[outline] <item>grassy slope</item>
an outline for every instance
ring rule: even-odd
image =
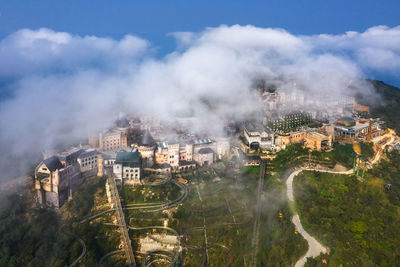
[[[390,160],[382,162],[366,175],[366,182],[362,183],[354,178],[329,174],[315,173],[308,173],[295,180],[296,194],[298,200],[298,207],[305,227],[331,248],[331,255],[323,256],[314,260],[310,259],[306,265],[311,266],[323,266],[321,258],[327,258],[330,266],[377,266],[400,266],[400,252],[398,248],[400,244],[399,232],[400,214],[400,183],[398,178],[400,174],[400,154],[392,153],[388,155]],[[363,104],[370,105],[372,116],[380,118],[386,122],[386,126],[394,129],[400,134],[400,89],[378,81],[371,81],[376,91],[381,97],[383,101],[375,101],[375,98],[363,97],[358,100]],[[386,184],[392,184],[390,190],[384,188]],[[343,154],[350,156],[349,151]]]
[[[398,195],[399,191],[400,159],[400,154],[396,152],[389,155],[390,161],[384,161],[373,170],[367,173],[365,182],[360,182],[354,177],[313,172],[306,172],[295,180],[295,191],[297,203],[301,218],[306,228],[332,249],[329,256],[322,257],[327,258],[330,266],[371,266],[400,266],[400,227],[400,203]],[[308,266],[321,266],[321,258],[314,260],[309,260]],[[393,187],[389,190],[384,187],[391,182]]]
[[[203,231],[193,231],[192,227],[201,227],[203,223],[201,204],[197,192],[197,187],[200,191],[202,196],[204,213],[206,219],[208,244],[223,243],[232,250],[233,258],[233,266],[242,266],[250,263],[252,251],[251,243],[254,220],[253,216],[255,201],[255,192],[258,179],[259,167],[243,168],[236,178],[227,170],[220,170],[218,174],[221,180],[214,180],[214,176],[202,172],[192,177],[185,177],[194,182],[189,185],[190,191],[188,198],[174,215],[175,223],[170,225],[186,236],[188,244],[201,247],[204,243]],[[284,194],[284,185],[274,177],[267,176],[263,198],[263,209],[262,209],[258,259],[258,266],[289,266],[294,264],[301,255],[305,253],[307,246],[301,236],[294,234],[294,226],[290,220],[290,216]],[[217,248],[213,248],[208,251],[211,266],[223,266],[227,259],[226,251]],[[190,266],[196,266],[202,259],[201,252],[189,249],[185,253],[185,265]],[[232,222],[233,219],[227,207],[226,201],[228,202],[237,222],[245,223],[236,225],[222,224]],[[279,211],[283,212],[285,218],[279,219]]]
[[[85,243],[87,247],[87,253],[80,262],[86,266],[94,266],[99,259],[106,253],[118,248],[119,240],[119,233],[114,234],[109,227],[96,223],[87,223],[79,224],[78,222],[88,216],[94,206],[94,202],[98,197],[105,198],[104,179],[94,179],[85,181],[74,195],[74,198],[62,207],[61,214],[50,209],[36,208],[32,207],[32,200],[31,196],[13,194],[9,195],[3,195],[1,200],[0,215],[0,266],[65,266],[73,261],[81,254],[82,248],[76,237],[80,237]],[[62,213],[65,218],[61,218]]]

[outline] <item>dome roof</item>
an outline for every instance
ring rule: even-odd
[[[116,126],[119,128],[129,128],[130,126],[129,122],[125,117],[124,119],[120,119],[116,121]]]

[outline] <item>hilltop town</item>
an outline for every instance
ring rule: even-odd
[[[400,33],[398,1],[301,1],[178,1],[49,1],[45,3],[3,0],[0,8],[0,106],[0,266],[102,267],[198,267],[245,267],[268,266],[319,267],[332,266],[400,266]]]
[[[120,246],[126,255],[119,259],[133,266],[139,259],[142,263],[154,260],[161,261],[154,251],[175,255],[167,260],[172,264],[191,263],[192,257],[184,257],[182,253],[191,247],[186,244],[188,236],[178,234],[177,230],[189,229],[187,223],[192,220],[187,209],[192,206],[206,210],[202,194],[210,195],[207,206],[220,205],[221,201],[226,203],[229,213],[217,219],[223,221],[232,216],[235,226],[237,218],[254,221],[252,234],[244,225],[236,233],[242,232],[251,237],[251,250],[243,253],[244,261],[256,262],[259,244],[263,247],[263,236],[259,233],[262,222],[262,198],[265,178],[282,183],[282,172],[292,166],[344,173],[352,172],[362,180],[366,170],[379,160],[381,151],[390,144],[390,149],[399,149],[395,133],[379,118],[371,116],[370,108],[357,102],[353,96],[331,99],[318,97],[308,98],[299,89],[288,93],[273,89],[257,88],[262,109],[250,119],[243,121],[231,119],[226,121],[223,134],[216,136],[210,133],[194,133],[187,123],[188,119],[176,119],[173,124],[161,120],[155,116],[119,115],[112,127],[88,135],[87,142],[57,153],[47,154],[34,171],[34,198],[40,206],[63,210],[63,206],[74,201],[74,195],[81,190],[81,186],[96,180],[104,181],[105,195],[95,197],[103,199],[98,209],[95,204],[89,217],[81,222],[95,222],[120,227]],[[279,220],[286,221],[289,217],[287,204],[279,204]],[[299,233],[297,229],[302,227],[300,221],[295,223],[296,229],[288,220],[287,227],[278,231]],[[215,232],[206,229],[209,222],[204,221],[204,241],[214,240]],[[132,235],[131,231],[137,229],[154,229],[152,234]],[[246,197],[238,197],[245,192],[241,188],[231,189],[232,184],[247,184]],[[149,225],[145,220],[162,220],[161,224]],[[228,237],[224,235],[224,242],[233,238],[230,242],[240,242],[234,236]],[[223,247],[231,258],[237,251]],[[355,155],[343,150],[353,146]],[[206,247],[206,261],[212,261],[210,256]],[[302,244],[302,240],[293,239],[289,242],[298,242]],[[270,185],[270,190],[282,190]],[[153,215],[148,219],[144,219],[149,212]],[[253,204],[257,208],[254,215],[252,209]],[[300,256],[300,246],[295,254]],[[268,231],[277,231],[275,226]],[[136,253],[133,246],[140,250]],[[190,122],[197,120],[191,117]],[[112,207],[105,210],[101,207]]]
[[[341,144],[363,142],[379,142],[385,133],[384,122],[377,118],[371,118],[369,107],[357,103],[353,97],[348,96],[337,99],[327,99],[320,97],[307,98],[304,92],[295,90],[290,93],[280,93],[276,90],[267,90],[258,88],[263,109],[252,121],[228,121],[224,126],[225,132],[224,136],[211,136],[195,134],[178,121],[176,125],[167,124],[152,116],[121,116],[116,121],[114,126],[99,133],[90,133],[87,145],[80,145],[54,155],[49,155],[35,168],[35,185],[38,203],[59,208],[71,197],[77,186],[89,177],[106,175],[126,184],[141,184],[146,174],[175,173],[190,171],[205,165],[210,165],[225,158],[237,157],[244,165],[259,165],[262,158],[273,158],[275,153],[280,151],[292,144],[301,144],[308,149],[318,151],[331,151],[333,143]]]

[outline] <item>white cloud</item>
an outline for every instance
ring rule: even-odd
[[[116,68],[132,64],[133,60],[139,59],[149,54],[149,44],[146,40],[130,35],[126,35],[122,40],[114,40],[110,38],[101,38],[93,36],[86,36],[82,37],[63,32],[56,32],[43,28],[35,31],[27,29],[20,30],[0,41],[0,79],[3,78],[23,77],[27,75],[44,75],[53,74],[58,71],[64,72],[66,71],[73,72],[77,70],[96,68],[99,69],[104,68],[110,71]]]
[[[381,71],[399,72],[400,68],[400,26],[391,28],[386,26],[377,26],[368,29],[362,33],[351,31],[341,35],[333,35],[325,34],[310,36],[303,36],[302,39],[321,51],[347,55],[355,61],[360,68]]]

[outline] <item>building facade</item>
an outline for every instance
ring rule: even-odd
[[[71,196],[75,187],[83,182],[78,164],[67,165],[63,164],[57,156],[53,156],[42,161],[35,169],[35,190],[36,188],[38,202],[43,205],[47,205],[52,207],[59,208],[67,201],[69,196]]]
[[[245,144],[249,149],[254,150],[263,149],[270,150],[274,150],[275,148],[275,137],[273,132],[267,127],[260,126],[258,127],[255,126],[250,124],[248,124],[244,127],[243,134]]]
[[[301,143],[306,147],[310,149],[320,151],[330,149],[332,146],[332,136],[323,134],[315,131],[299,131],[281,135],[277,135],[276,141],[276,145],[281,149],[285,149],[287,145]]]
[[[311,114],[305,113],[294,113],[283,116],[283,118],[272,120],[268,123],[269,127],[274,131],[284,131],[284,132],[299,128],[299,127],[307,125],[311,123],[312,122],[312,118]]]
[[[212,149],[207,147],[208,148],[202,148],[195,153],[194,156],[194,160],[197,164],[201,166],[208,165],[214,163],[214,158],[215,154],[213,150]]]
[[[157,149],[155,154],[155,158],[156,164],[160,165],[165,163],[170,165],[172,168],[176,168],[179,166],[180,154],[180,147],[179,143],[175,142],[171,143],[172,142],[161,142],[157,144]]]
[[[93,149],[90,149],[83,152],[78,156],[77,161],[80,167],[80,171],[84,174],[88,175],[93,174],[93,175],[97,173],[98,163],[98,156],[99,152]]]
[[[141,183],[141,173],[142,167],[141,156],[138,151],[129,152],[122,150],[117,153],[115,162],[113,166],[113,171],[114,177],[123,180],[124,183],[131,184],[136,184]]]
[[[125,148],[128,146],[127,139],[127,132],[123,130],[118,130],[114,129],[104,133],[101,133],[99,137],[100,149],[101,149],[105,151],[116,150],[120,149]]]

